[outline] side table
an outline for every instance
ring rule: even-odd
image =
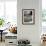
[[[0,30],[1,34],[1,43],[2,41],[2,34],[3,30]]]

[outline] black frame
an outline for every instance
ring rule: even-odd
[[[31,25],[35,24],[35,9],[22,9],[22,24],[25,25]],[[31,11],[32,19],[33,17],[32,21],[34,22],[30,23],[25,23],[24,20],[24,13],[25,15],[24,11],[28,11],[26,12]]]

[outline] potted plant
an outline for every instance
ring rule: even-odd
[[[2,27],[3,26],[5,21],[4,20],[3,18],[0,18],[0,27]]]

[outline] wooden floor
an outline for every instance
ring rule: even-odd
[[[5,46],[5,42],[3,41],[1,42],[0,40],[0,46]]]

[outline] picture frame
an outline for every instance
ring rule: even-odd
[[[30,25],[35,24],[35,9],[22,9],[22,24],[26,25]]]

